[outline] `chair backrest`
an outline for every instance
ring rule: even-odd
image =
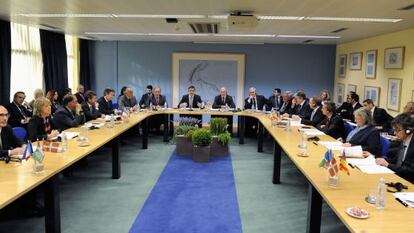
[[[387,157],[387,153],[390,145],[390,143],[389,139],[385,138],[387,137],[381,136],[380,139],[382,147],[381,156],[385,158]]]
[[[344,122],[345,132],[346,136],[356,127],[346,122]]]
[[[118,109],[119,105],[118,103],[113,103],[112,105],[112,109]]]
[[[12,129],[14,130],[13,131],[16,137],[20,139],[20,140],[24,142],[27,136],[27,132],[25,128],[21,127],[16,127]]]

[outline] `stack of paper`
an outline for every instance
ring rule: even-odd
[[[361,159],[347,159],[347,161],[349,164],[358,168],[364,173],[371,174],[377,174],[394,173],[393,171],[386,167],[379,165],[376,164],[375,159],[373,156],[368,156],[367,158]]]
[[[343,148],[342,146],[343,144],[343,143],[339,141],[319,141],[320,144],[324,146],[328,149],[335,150],[341,150],[342,152]]]
[[[412,208],[414,208],[414,192],[397,192],[399,193],[394,193],[393,195],[404,203],[408,206]]]
[[[85,123],[85,125],[89,128],[91,128],[93,126],[97,128],[101,128],[104,124],[105,123],[93,122],[91,123]]]
[[[65,132],[66,136],[68,140],[71,139],[72,139],[78,136],[79,134],[79,132]],[[56,137],[52,138],[52,140],[56,140],[58,137],[62,137],[62,133],[61,133]]]
[[[303,124],[301,124],[300,121],[291,121],[291,126],[300,126],[300,127],[305,125]]]
[[[346,157],[349,158],[363,158],[363,151],[361,146],[354,146],[350,147],[343,147],[345,154]]]
[[[306,129],[303,128],[299,130],[302,131],[305,135],[310,136],[318,136],[325,135],[325,133],[317,129]]]

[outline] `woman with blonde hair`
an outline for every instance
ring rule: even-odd
[[[55,137],[59,135],[59,131],[55,129],[57,129],[51,116],[51,102],[47,98],[43,97],[38,97],[34,103],[34,108],[35,110],[33,116],[30,120],[28,125],[28,129],[29,139],[33,141],[40,140],[50,140]]]

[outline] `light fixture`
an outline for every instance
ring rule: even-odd
[[[198,37],[209,36],[212,34],[194,34],[176,33],[149,33],[131,32],[85,32],[85,34],[90,35],[111,35],[130,36],[177,36],[194,37]]]
[[[402,21],[402,19],[398,19],[380,18],[362,18],[344,17],[305,17],[304,21],[305,20],[318,21],[335,21],[354,22],[364,22],[383,23],[396,23]]]
[[[265,37],[272,38],[277,36],[273,34],[213,34],[213,36],[218,37]]]
[[[307,38],[324,39],[338,39],[342,37],[338,36],[333,36],[317,35],[277,35],[278,38]]]
[[[258,16],[256,17],[260,20],[302,20],[306,17],[292,16]]]

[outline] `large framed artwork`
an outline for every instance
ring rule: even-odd
[[[362,66],[362,52],[355,52],[350,54],[350,70],[361,70]]]
[[[346,71],[347,55],[345,54],[341,54],[343,55],[339,55],[339,59],[338,76],[341,77],[345,77]]]
[[[380,87],[365,86],[364,89],[364,99],[371,99],[373,102],[375,106],[379,106],[380,96]]]
[[[365,68],[366,78],[373,79],[375,79],[376,75],[377,57],[377,50],[370,50],[366,52],[366,66]]]
[[[245,54],[221,53],[203,53],[177,52],[172,54],[172,102],[174,107],[177,106],[182,95],[186,94],[188,86],[193,85],[196,89],[196,93],[201,96],[203,101],[214,101],[214,97],[219,94],[220,87],[226,87],[229,95],[233,97],[235,103],[238,108],[243,108],[244,98],[245,72]]]
[[[402,81],[403,80],[399,79],[390,78],[388,81],[388,90],[387,103],[387,107],[389,110],[398,111],[400,110],[400,99],[401,93]]]
[[[404,55],[405,47],[397,47],[393,48],[389,48],[385,49],[384,56],[384,68],[387,69],[403,69],[404,63]]]
[[[336,95],[336,100],[337,104],[342,104],[344,101],[345,85],[341,83],[339,83],[337,84]]]

